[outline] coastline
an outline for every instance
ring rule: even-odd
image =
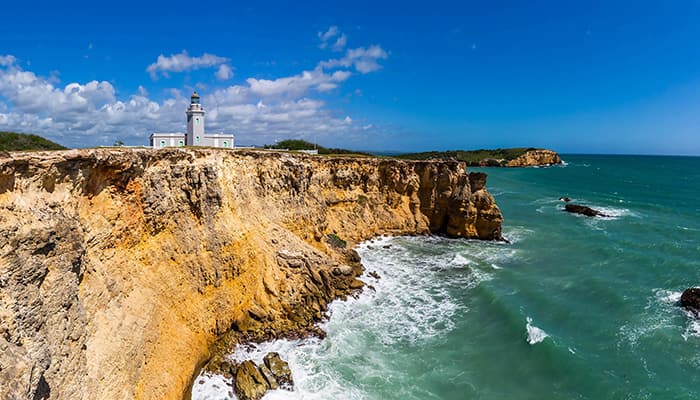
[[[198,366],[211,358],[212,342],[228,331],[246,332],[257,337],[303,330],[322,318],[322,311],[333,298],[346,296],[364,284],[355,278],[362,271],[355,256],[343,247],[380,234],[414,234],[441,233],[457,237],[499,239],[502,216],[485,186],[485,173],[467,174],[461,162],[329,158],[254,151],[99,149],[44,153],[15,153],[1,161],[0,210],[4,223],[19,227],[9,238],[18,258],[6,259],[6,267],[15,274],[38,274],[41,296],[34,288],[13,280],[5,291],[11,300],[24,297],[43,299],[33,310],[19,303],[11,319],[36,318],[43,328],[26,331],[21,324],[9,330],[10,343],[20,339],[25,345],[16,351],[34,350],[40,353],[5,352],[3,362],[18,364],[16,369],[3,371],[6,382],[17,382],[17,390],[33,392],[42,379],[57,393],[78,398],[89,392],[92,398],[183,398]],[[62,352],[61,343],[79,343],[71,358],[51,357],[52,352]],[[53,319],[69,321],[68,329],[56,331]],[[69,314],[59,305],[68,303]]]

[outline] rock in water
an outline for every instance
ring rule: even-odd
[[[274,376],[282,389],[292,390],[294,385],[292,375],[288,363],[281,359],[278,353],[274,352],[270,352],[263,359],[265,366],[267,366]]]
[[[258,400],[262,398],[265,393],[270,387],[267,381],[253,361],[245,360],[237,369],[234,385],[234,391],[240,400]]]
[[[270,370],[265,364],[259,365],[259,369],[261,373],[267,381],[270,388],[270,389],[275,390],[279,388],[279,385],[275,377]]]
[[[696,316],[700,314],[700,288],[687,288],[683,293],[680,300],[681,305],[688,310],[694,312]]]
[[[589,207],[575,204],[566,204],[564,210],[571,213],[580,214],[592,217],[598,216],[603,217],[607,217],[607,215],[599,211],[593,209]]]
[[[571,200],[571,198],[567,197],[560,197],[559,200],[565,202],[570,202]]]

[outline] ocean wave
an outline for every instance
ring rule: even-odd
[[[654,289],[653,295],[648,300],[644,308],[644,312],[636,319],[628,322],[620,327],[619,334],[622,340],[618,342],[618,347],[626,342],[631,348],[636,348],[640,339],[644,338],[664,330],[681,336],[686,340],[692,337],[700,337],[700,321],[691,313],[685,310],[679,306],[682,291],[663,289]],[[680,315],[686,315],[685,324],[681,324],[682,319],[678,319]]]
[[[360,296],[343,301],[335,301],[329,305],[330,319],[319,325],[329,334],[324,340],[281,340],[238,347],[229,357],[237,361],[251,359],[260,364],[265,354],[273,350],[289,363],[295,382],[294,392],[280,390],[267,392],[264,399],[363,399],[369,397],[356,382],[384,379],[384,371],[393,371],[392,358],[383,353],[393,351],[394,346],[422,346],[428,341],[440,340],[456,327],[455,314],[469,311],[453,294],[472,288],[491,278],[496,263],[503,260],[503,253],[510,254],[510,248],[482,242],[477,243],[436,237],[380,237],[356,246],[366,271],[361,278],[375,289],[365,289]],[[204,373],[197,378],[193,390],[192,400],[219,399],[235,399],[222,377]],[[343,365],[352,367],[352,374],[347,374],[347,368],[337,368]]]
[[[503,232],[503,236],[512,244],[520,242],[535,233],[535,231],[531,229],[525,227],[519,226],[506,227]]]
[[[530,345],[533,345],[541,342],[546,339],[549,335],[545,331],[540,328],[536,326],[532,325],[532,318],[528,316],[526,319],[526,323],[527,341]]]
[[[607,216],[599,217],[604,220],[614,220],[618,219],[622,217],[638,217],[638,215],[634,212],[629,209],[625,208],[621,208],[608,206],[593,206],[593,208],[601,212]]]
[[[329,334],[324,340],[281,340],[238,347],[229,357],[234,361],[251,360],[260,363],[265,354],[273,350],[289,363],[295,382],[294,392],[280,390],[267,392],[264,399],[363,399],[369,397],[356,382],[385,379],[384,371],[392,371],[391,359],[372,349],[387,349],[394,345],[421,346],[425,341],[439,340],[456,327],[454,316],[459,311],[469,311],[452,294],[457,289],[461,292],[491,278],[495,263],[510,251],[510,247],[433,237],[380,237],[360,244],[356,249],[361,256],[366,273],[360,278],[373,286],[373,290],[366,289],[360,296],[343,301],[335,301],[329,305],[330,319],[319,325]],[[223,377],[202,373],[195,382],[192,392],[192,400],[219,399],[236,399]],[[354,369],[350,377],[337,365],[350,365]],[[376,272],[380,278],[369,276],[369,272]]]

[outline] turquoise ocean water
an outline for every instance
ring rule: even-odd
[[[271,391],[264,399],[696,399],[700,394],[700,325],[676,305],[683,289],[700,284],[700,157],[563,156],[568,165],[561,167],[517,169],[483,169],[489,174],[487,185],[505,215],[504,232],[511,245],[439,238],[381,238],[358,246],[367,271],[377,271],[382,278],[364,277],[377,291],[368,290],[357,299],[332,304],[332,318],[323,325],[329,336],[322,341],[264,343],[251,350],[239,350],[231,357],[260,359],[269,350],[279,351],[290,362],[297,384],[295,392]],[[232,399],[222,377],[204,376],[194,386],[193,399]],[[609,214],[611,218],[591,218],[564,213],[561,195]]]

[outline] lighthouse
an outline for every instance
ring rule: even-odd
[[[205,112],[200,103],[200,97],[196,91],[194,91],[190,99],[190,105],[186,111],[187,119],[187,131],[186,138],[187,136],[186,144],[189,146],[197,146],[201,145],[205,130],[204,129],[204,118]]]
[[[205,132],[205,112],[201,104],[201,97],[195,90],[190,97],[190,103],[185,112],[187,120],[187,129],[186,133],[152,133],[150,137],[150,143],[153,148],[195,146],[230,148],[234,147],[234,134],[217,133],[211,134]]]

